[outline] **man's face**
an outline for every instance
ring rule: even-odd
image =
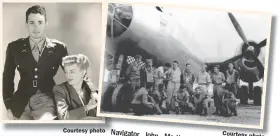
[[[180,92],[184,92],[185,88],[180,88],[179,90]]]
[[[206,71],[206,67],[208,66],[204,65],[203,64],[201,71],[204,72]]]
[[[142,58],[140,57],[139,56],[136,60],[137,62],[141,62]]]
[[[28,30],[28,32],[31,38],[35,39],[39,39],[43,37],[45,33],[45,30],[47,26],[47,23],[45,19],[45,16],[38,13],[36,14],[32,13],[28,15],[28,19],[26,23],[26,26]]]
[[[219,72],[219,69],[216,67],[214,67],[214,72],[217,73]]]
[[[187,71],[191,71],[191,66],[189,65],[186,66]]]
[[[178,66],[178,64],[174,62],[173,63],[173,68],[177,68]]]
[[[152,62],[148,61],[146,62],[147,66],[152,66]]]
[[[229,69],[233,69],[233,64],[231,63],[228,64]]]

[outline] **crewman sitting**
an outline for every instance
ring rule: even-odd
[[[190,97],[189,93],[187,91],[186,86],[182,85],[181,84],[179,91],[178,91],[174,93],[175,107],[176,114],[180,114],[181,113],[183,114],[185,112],[193,112],[194,110],[193,104],[188,100],[190,100],[189,96]]]
[[[131,103],[132,105],[133,113],[134,111],[135,115],[139,115],[156,114],[160,114],[162,113],[158,105],[150,94],[152,93],[153,87],[151,84],[149,84],[145,86],[147,87],[143,87],[138,90],[135,94],[133,99]]]
[[[205,115],[209,114],[209,110],[213,111],[214,110],[210,110],[214,108],[214,104],[212,103],[214,103],[213,99],[211,99],[210,95],[206,90],[205,91],[203,87],[199,86],[198,87],[194,89],[196,90],[195,91],[193,96],[194,104],[194,109],[196,114]]]
[[[224,94],[223,93],[222,106],[221,114],[226,117],[228,117],[232,116],[232,114],[235,116],[237,116],[237,102],[235,96],[233,92],[230,92],[226,90]]]

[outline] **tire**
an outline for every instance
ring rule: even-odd
[[[113,92],[111,102],[112,100],[112,107],[113,111],[118,112],[121,110],[120,107],[120,106],[122,102],[123,94],[122,90],[123,84],[119,84],[114,90]]]
[[[248,96],[249,98],[248,87],[246,86],[241,86],[240,90],[239,91],[240,103],[243,104],[248,104]]]
[[[113,86],[109,86],[102,95],[102,99],[100,100],[102,100],[101,105],[102,110],[107,111],[112,111],[112,95],[115,89],[115,87]]]
[[[130,89],[130,88],[129,84],[119,84],[115,89],[112,95],[112,107],[113,111],[118,112],[127,112],[129,111],[130,105],[132,98],[133,94],[128,93],[131,92]]]
[[[261,106],[261,103],[262,91],[261,87],[257,86],[255,87],[254,88],[254,94],[253,98],[254,104],[255,105]]]

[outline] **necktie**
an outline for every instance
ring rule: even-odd
[[[39,61],[40,53],[39,47],[38,44],[34,44],[34,49],[33,47],[32,53],[34,57],[34,59],[38,62]]]

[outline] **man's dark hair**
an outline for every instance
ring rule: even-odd
[[[26,24],[28,21],[28,17],[31,13],[36,14],[40,14],[45,16],[45,22],[47,22],[46,11],[44,7],[39,5],[35,5],[31,7],[26,11]]]
[[[146,89],[150,89],[154,86],[151,84],[147,84],[146,87]]]
[[[186,66],[192,65],[190,63],[186,63]]]
[[[180,87],[180,89],[185,89],[187,87],[185,85],[181,84]]]
[[[171,65],[170,63],[165,63],[164,67],[165,65],[165,67],[169,67],[170,69]]]
[[[174,60],[173,63],[177,63],[178,65],[178,61]]]
[[[214,65],[213,68],[218,68],[219,70],[220,66],[218,65]]]

